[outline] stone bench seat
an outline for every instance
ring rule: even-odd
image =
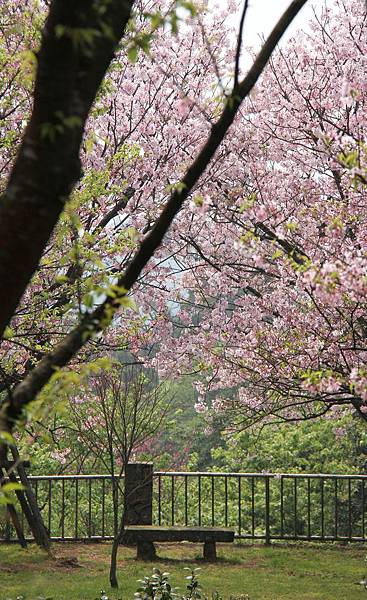
[[[226,528],[206,527],[181,527],[175,526],[169,527],[146,525],[129,525],[125,527],[124,539],[122,543],[136,543],[137,547],[137,558],[141,560],[154,560],[156,557],[156,550],[153,542],[180,542],[185,541],[197,543],[201,542],[204,544],[203,553],[204,560],[216,561],[216,542],[234,542],[234,531]]]

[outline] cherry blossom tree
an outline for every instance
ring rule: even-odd
[[[337,0],[334,9],[327,9],[311,23],[308,32],[300,33],[272,58],[261,81],[242,107],[231,135],[222,146],[221,173],[203,186],[201,196],[192,202],[191,223],[180,235],[187,245],[180,255],[181,275],[177,289],[173,325],[181,333],[173,340],[167,335],[161,343],[159,363],[163,372],[169,372],[173,346],[181,361],[180,371],[197,372],[198,410],[227,410],[239,426],[266,418],[278,420],[307,419],[352,409],[367,421],[367,396],[366,343],[367,328],[366,187],[366,125],[367,119],[365,66],[367,22],[365,2]],[[214,390],[215,401],[207,401]]]
[[[101,5],[54,0],[50,5],[39,53],[31,54],[29,44],[34,44],[42,17],[42,3],[30,3],[30,13],[41,8],[41,14],[35,18],[36,31],[19,38],[17,23],[30,17],[19,5],[4,3],[3,13],[9,48],[17,48],[15,63],[4,60],[13,80],[4,99],[4,126],[8,141],[2,162],[4,195],[0,210],[2,300],[1,327],[4,332],[3,393],[0,429],[9,432],[17,418],[42,389],[84,348],[132,346],[144,322],[145,332],[153,323],[152,314],[145,318],[147,304],[159,323],[165,295],[157,294],[152,302],[151,290],[170,289],[173,276],[169,253],[178,254],[177,245],[187,245],[180,232],[190,230],[193,212],[181,209],[189,197],[195,205],[204,203],[196,191],[207,188],[211,176],[229,168],[227,146],[220,147],[244,100],[253,88],[286,27],[306,1],[294,0],[270,35],[245,78],[239,79],[239,63],[242,35],[232,50],[228,29],[222,28],[229,7],[217,8],[214,21],[203,15],[176,37],[163,28],[157,34],[149,56],[139,57],[138,48],[147,49],[158,24],[177,32],[177,5],[193,13],[192,3],[186,2],[157,6],[153,2],[137,3],[137,18],[129,30],[122,51],[114,55],[134,3],[114,1]],[[37,62],[33,107],[28,116],[25,110],[30,105],[31,77]],[[101,335],[122,306],[131,310],[115,318],[113,334]],[[135,283],[138,312],[134,314],[127,294]],[[12,167],[13,147],[21,135],[23,140]],[[94,97],[108,66],[111,71]],[[176,217],[166,244],[161,242]],[[24,69],[28,74],[28,88],[23,81]],[[132,66],[125,57],[125,52],[135,62]],[[245,1],[242,22],[248,5]]]

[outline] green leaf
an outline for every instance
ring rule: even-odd
[[[181,0],[179,3],[181,7],[187,10],[193,17],[197,15],[198,13],[198,11],[194,3],[189,1],[183,0]]]
[[[14,332],[12,328],[8,326],[7,328],[6,326],[3,336],[4,340],[12,338],[14,334]]]
[[[8,494],[15,491],[21,491],[25,489],[25,487],[23,484],[15,482],[8,482],[3,485],[1,489],[2,489],[3,493]]]
[[[5,431],[0,431],[0,441],[5,444],[12,446],[13,445],[14,446],[15,445],[15,441],[13,437],[9,432]]]
[[[135,45],[131,45],[127,50],[127,55],[130,62],[134,63],[137,61],[138,53],[138,47]]]

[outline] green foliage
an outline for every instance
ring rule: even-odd
[[[251,429],[227,437],[224,433],[225,446],[212,449],[213,469],[222,470],[249,472],[290,472],[299,473],[303,472],[316,473],[365,473],[365,466],[367,447],[367,438],[364,426],[358,418],[348,416],[335,420],[313,420],[265,427],[261,430]]]
[[[0,431],[0,443],[3,444],[10,445],[14,445],[15,443],[13,436],[8,432],[6,431]]]
[[[61,416],[65,416],[68,412],[68,402],[70,395],[87,382],[90,377],[104,371],[108,371],[111,367],[112,363],[109,357],[101,357],[83,364],[79,366],[78,371],[71,369],[60,369],[55,367],[54,372],[49,382],[33,402],[28,405],[27,412],[27,419],[46,422],[48,417],[52,417],[55,413]]]
[[[193,409],[196,396],[189,377],[169,383],[167,397],[171,406],[166,422],[147,442],[142,445],[133,459],[153,461],[155,470],[187,470],[236,472],[351,473],[364,473],[367,453],[367,434],[360,420],[352,416],[329,420],[307,421],[252,429],[229,435],[226,429],[226,421],[223,415],[211,415],[209,423]],[[99,443],[98,457],[85,451],[84,437],[75,432],[70,413],[60,404],[59,416],[49,422],[50,431],[64,431],[55,441],[52,435],[39,433],[39,443],[24,442],[23,451],[31,460],[33,474],[45,474],[59,472],[60,468],[67,472],[106,473],[107,457]],[[298,514],[296,524],[294,517],[294,493],[292,480],[284,480],[284,534],[307,534],[307,479],[298,482]],[[100,506],[102,499],[101,481],[93,483],[93,498],[91,518],[89,523],[87,483],[79,486],[79,534],[83,536],[100,531]],[[186,510],[189,524],[194,525],[198,517],[198,500],[197,479],[190,480],[188,487],[188,504],[185,508],[183,479],[177,479],[175,487],[175,524],[184,524]],[[255,534],[264,534],[264,482],[259,477],[254,486],[254,520]],[[56,387],[48,392],[60,402],[70,383],[70,389],[77,387],[81,396],[89,396],[79,375],[64,374],[59,382],[56,374]],[[338,505],[339,535],[348,535],[348,484],[340,480],[338,488]],[[239,522],[238,509],[238,480],[234,477],[228,479],[228,526],[237,527]],[[242,480],[241,525],[246,532],[251,521],[251,480]],[[202,510],[201,517],[203,526],[211,526],[211,482],[209,478],[202,478],[201,486]],[[224,526],[225,494],[224,478],[215,479],[215,525]],[[271,480],[271,530],[274,535],[279,529],[280,479]],[[320,527],[320,480],[311,483],[312,516],[310,525],[313,534],[318,534]],[[351,525],[357,534],[360,528],[361,504],[361,491],[359,483],[353,484],[351,490]],[[65,531],[73,536],[75,497],[75,489],[68,485],[65,489]],[[161,492],[162,524],[171,524],[171,482],[163,478]],[[334,512],[332,482],[325,482],[325,530],[332,533]],[[61,490],[56,484],[53,493],[53,530],[57,536],[60,531],[57,515],[61,513]],[[106,532],[112,534],[112,517],[113,511],[110,484],[105,489]],[[47,522],[47,484],[38,486],[39,501],[45,506],[44,517]],[[61,458],[68,447],[72,449],[61,466],[57,458],[59,451]],[[92,399],[84,408],[91,409],[95,406]],[[81,423],[87,422],[87,412],[81,419]],[[86,381],[91,369],[85,368]],[[155,500],[154,511],[156,520],[157,503]]]
[[[146,26],[142,29],[132,20],[130,24],[131,35],[127,45],[127,55],[129,60],[134,63],[138,60],[139,51],[143,51],[145,54],[149,54],[151,45],[157,30],[160,28],[168,27],[174,35],[177,35],[179,28],[179,24],[185,20],[185,12],[191,17],[197,16],[198,10],[194,2],[183,0],[176,0],[172,8],[163,14],[161,11],[143,12],[143,24]]]
[[[21,73],[22,83],[25,88],[30,91],[32,90],[35,79],[37,66],[37,58],[36,53],[28,49],[21,52],[19,56],[20,60],[20,67]]]
[[[15,492],[24,490],[24,486],[22,484],[14,482],[9,482],[2,485],[0,491],[0,505],[14,504],[16,500]]]
[[[367,453],[367,435],[360,419],[351,416],[335,419],[312,420],[298,423],[268,425],[260,430],[256,428],[230,434],[226,431],[227,423],[224,414],[211,414],[207,420],[195,411],[196,394],[190,377],[165,382],[170,405],[170,411],[165,425],[150,443],[151,453],[146,448],[138,457],[143,460],[153,460],[157,470],[172,469],[210,470],[240,472],[266,472],[364,473]],[[49,398],[65,398],[65,392],[81,385],[91,372],[108,366],[97,361],[94,365],[86,365],[79,375],[67,371],[56,374],[53,385],[47,392]],[[51,445],[36,452],[34,445],[31,450],[34,455],[32,462],[33,473],[55,473],[54,461],[48,462],[46,456],[52,449]],[[63,438],[66,447],[69,443],[67,428]],[[106,472],[100,466],[95,466],[94,471]],[[90,466],[85,464],[86,473]]]
[[[191,569],[189,568],[185,568],[191,572],[186,578],[188,581],[186,588],[187,588],[186,596],[187,598],[200,599],[202,596],[202,587],[198,579],[198,573],[200,570],[200,568]]]
[[[202,600],[207,600],[208,596],[203,592],[201,584],[199,580],[198,575],[201,569],[197,568],[183,567],[190,573],[186,578],[187,582],[185,592],[181,593],[179,588],[172,587],[170,580],[170,572],[161,572],[158,568],[154,568],[151,576],[138,581],[141,584],[134,595],[136,600]],[[224,597],[216,591],[210,595],[212,600],[223,600]],[[230,595],[229,600],[249,600],[249,596],[243,595],[237,597]]]

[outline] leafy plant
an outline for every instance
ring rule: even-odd
[[[208,596],[204,594],[198,576],[200,568],[191,568],[185,567],[191,573],[186,577],[187,583],[184,594],[179,593],[179,588],[172,587],[170,580],[170,574],[167,572],[162,572],[156,568],[153,569],[153,573],[150,577],[146,577],[142,580],[139,580],[140,586],[134,595],[136,600],[208,600]],[[230,596],[228,600],[250,600],[249,596],[246,594],[237,596]],[[216,591],[211,594],[211,600],[224,600],[225,597]],[[100,600],[109,600],[103,597]]]
[[[169,580],[169,572],[161,572],[158,568],[153,568],[153,574],[149,577],[144,577],[144,579],[137,581],[141,584],[134,595],[137,600],[157,599],[164,600],[171,600],[180,596],[176,592],[176,588],[173,588]]]

